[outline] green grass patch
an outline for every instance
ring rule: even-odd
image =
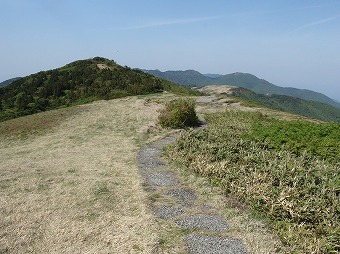
[[[70,117],[74,115],[82,112],[82,108],[72,107],[73,108],[68,108],[43,112],[32,115],[22,117],[15,119],[7,120],[9,121],[0,122],[0,139],[11,138],[27,138],[28,136],[35,135],[39,134],[40,135],[48,131],[57,126]]]
[[[247,136],[252,139],[265,144],[270,148],[278,150],[288,150],[299,156],[306,152],[321,159],[332,161],[340,161],[340,125],[335,123],[323,123],[319,124],[303,121],[284,121],[269,119],[266,121],[261,121],[252,125],[251,131]]]
[[[170,158],[184,162],[192,171],[211,178],[223,188],[226,194],[231,195],[251,207],[265,218],[270,220],[273,228],[277,231],[282,240],[289,248],[291,253],[336,253],[340,251],[340,224],[339,220],[340,204],[339,198],[340,192],[340,165],[332,155],[329,142],[339,136],[339,128],[335,125],[311,124],[307,122],[290,122],[274,120],[259,113],[241,112],[232,111],[230,112],[210,114],[205,117],[209,124],[207,129],[191,130],[184,133],[168,153]],[[275,129],[282,130],[286,141],[284,146],[272,145],[272,139],[280,144],[281,136],[275,132],[270,131]],[[314,145],[307,136],[314,137],[319,146],[315,149],[308,149]],[[318,155],[310,151],[319,150],[326,156],[324,161]],[[260,139],[261,134],[270,132],[270,139]],[[332,146],[338,149],[339,143],[334,140]],[[292,149],[297,147],[303,147],[304,149]],[[294,127],[298,128],[299,132],[295,131]]]
[[[107,182],[98,182],[94,188],[93,187],[93,192],[95,196],[99,197],[103,195],[109,194],[110,193]]]

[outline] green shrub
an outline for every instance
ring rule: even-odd
[[[165,105],[165,109],[162,110],[159,117],[159,122],[162,127],[177,128],[181,128],[198,126],[199,122],[196,114],[195,109],[196,102],[192,99],[184,99],[176,99],[169,102]]]

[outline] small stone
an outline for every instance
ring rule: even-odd
[[[216,236],[212,236],[195,234],[187,235],[185,240],[190,254],[246,254],[248,253],[241,240],[237,239],[229,238],[224,238]]]
[[[156,186],[174,186],[178,184],[179,182],[174,173],[170,171],[157,171],[155,172],[147,172],[144,174],[145,180],[147,185]]]
[[[219,216],[217,215],[213,215],[197,214],[195,215],[191,215],[182,219],[177,221],[176,224],[183,228],[190,229],[201,229],[208,230],[216,232],[220,232],[228,229],[229,227],[225,220]]]
[[[153,148],[147,147],[141,149],[137,156],[137,160],[140,165],[139,164],[139,169],[143,170],[155,168],[160,166],[164,166],[165,164],[161,159],[160,161],[159,156],[162,155],[163,152],[160,150]]]
[[[186,189],[182,188],[184,189],[173,189],[166,192],[165,194],[173,197],[181,199],[187,201],[193,201],[197,199],[197,197],[195,193],[191,190],[190,189]]]
[[[160,206],[155,208],[155,212],[158,217],[162,219],[167,220],[182,214],[184,213],[184,210],[178,207],[173,206],[169,206],[163,205],[165,206]]]

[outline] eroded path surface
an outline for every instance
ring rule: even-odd
[[[166,145],[170,144],[175,141],[176,136],[170,136],[149,146],[142,148],[137,157],[140,171],[144,179],[145,188],[149,193],[150,200],[155,216],[167,226],[171,228],[178,227],[180,231],[178,239],[178,245],[182,245],[181,251],[187,251],[193,254],[216,254],[221,253],[228,254],[243,254],[248,253],[242,241],[238,239],[230,237],[226,237],[224,233],[229,231],[230,227],[227,221],[217,213],[215,208],[205,203],[195,191],[183,183],[180,176],[160,158],[162,154],[162,148]]]

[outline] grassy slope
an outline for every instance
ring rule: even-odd
[[[184,133],[170,154],[170,158],[182,161],[193,171],[211,178],[213,182],[221,186],[229,196],[235,197],[250,206],[256,211],[260,211],[265,218],[270,218],[273,226],[287,245],[292,253],[327,253],[339,251],[338,241],[340,231],[338,213],[339,204],[338,189],[340,179],[338,173],[340,169],[338,164],[321,161],[304,153],[298,156],[291,152],[285,150],[279,151],[268,149],[266,145],[245,139],[244,134],[248,132],[252,124],[267,120],[263,116],[255,113],[242,113],[237,111],[233,113],[217,113],[205,115],[209,125],[205,130],[191,131]]]
[[[144,105],[144,99],[129,98],[107,101],[102,101],[75,107],[45,112],[0,123],[1,136],[0,143],[0,196],[1,201],[0,214],[0,253],[45,253],[49,252],[64,253],[80,252],[97,253],[150,253],[157,243],[158,227],[146,205],[147,201],[142,187],[135,160],[139,142],[145,142],[147,137],[160,134],[148,134],[148,128],[155,122],[160,105],[154,104]]]
[[[138,144],[142,144],[160,134],[155,127],[158,105],[152,102],[169,101],[172,97],[149,96],[140,96],[138,100],[134,97],[109,101],[101,101],[76,107],[41,113],[0,123],[1,136],[0,151],[2,162],[0,169],[1,202],[6,205],[1,207],[1,215],[0,224],[6,234],[0,235],[1,252],[27,252],[66,251],[113,252],[118,251],[122,253],[137,252],[148,252],[157,244],[159,228],[146,206],[147,200],[142,188],[135,162]],[[235,196],[242,200],[243,190],[260,192],[250,192],[253,200],[262,202],[263,191],[269,186],[270,178],[258,182],[258,174],[250,182],[244,180],[244,176],[250,173],[252,168],[257,167],[270,170],[274,167],[281,168],[283,162],[273,153],[260,150],[256,147],[240,140],[239,133],[247,129],[251,118],[242,119],[242,113],[234,118],[226,119],[216,118],[216,123],[211,117],[210,126],[196,141],[194,150],[190,139],[181,145],[191,146],[190,152],[198,152],[192,156],[190,167],[197,172],[204,171],[203,175],[209,175],[213,172],[218,173],[225,162],[210,162],[210,156],[223,156],[223,151],[245,159],[239,163],[231,161],[230,170],[236,170],[230,176],[234,177],[241,173],[242,179],[239,184],[227,185],[214,176],[211,181],[213,185],[228,186],[230,192],[233,186],[239,190],[228,196],[230,201],[235,200]],[[311,234],[307,227],[284,221],[275,227],[287,233],[283,237],[285,242],[297,245],[293,248],[297,252],[304,248],[309,252],[317,248],[321,250],[331,241],[336,242],[336,232],[327,239],[322,234],[312,239],[317,246],[310,245],[308,238]],[[239,231],[240,237],[253,247],[254,253],[267,253],[257,243],[271,238],[260,238],[264,234],[262,225],[237,215],[239,211],[227,210],[222,198],[218,202],[234,226]],[[284,158],[287,168],[295,167],[300,174],[305,168],[298,163],[306,163],[307,157],[296,161],[294,156],[283,152],[278,156]],[[199,99],[208,103],[199,107],[204,111],[224,111],[224,103],[216,103],[214,98],[203,97]],[[316,160],[308,161],[316,172],[329,169],[329,164],[319,164]],[[292,177],[291,172],[282,171],[280,178]],[[296,236],[290,232],[298,232],[300,241],[296,243]],[[230,143],[235,145],[235,149],[228,150]],[[289,205],[290,200],[283,199],[283,204]],[[203,191],[206,195],[210,188],[206,186]],[[311,201],[320,202],[312,195]],[[188,178],[192,180],[188,172],[183,172]],[[237,206],[243,206],[234,201]],[[224,138],[225,142],[220,142]]]
[[[158,102],[167,102],[176,97],[168,93],[161,95],[145,95],[107,101],[100,101],[80,106],[44,112],[7,121],[0,123],[0,152],[1,156],[0,175],[0,195],[1,199],[0,218],[0,253],[50,252],[133,253],[149,253],[158,245],[163,253],[176,253],[171,248],[180,244],[176,235],[162,224],[157,223],[147,207],[148,201],[142,187],[135,160],[138,147],[170,132],[159,128],[155,125],[159,109],[163,106]],[[262,223],[253,219],[246,213],[230,205],[232,200],[226,201],[218,188],[212,186],[207,179],[193,175],[181,167],[181,173],[188,188],[194,188],[206,198],[208,203],[213,203],[228,220],[232,228],[231,236],[241,238],[254,253],[273,253],[281,244]]]

